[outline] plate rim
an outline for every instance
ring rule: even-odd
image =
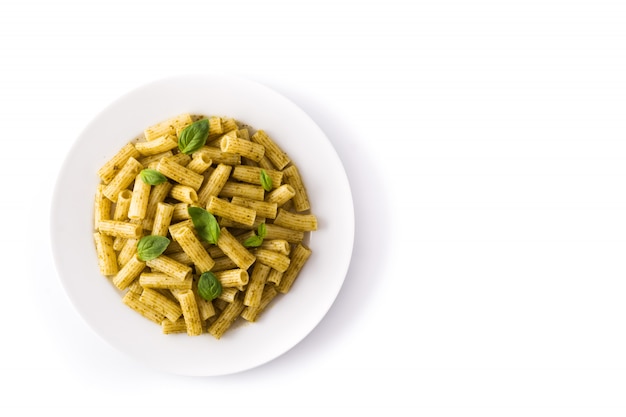
[[[220,74],[188,74],[167,77],[154,80],[133,88],[114,100],[94,115],[73,140],[59,168],[52,193],[50,217],[49,237],[57,276],[63,287],[66,295],[81,318],[93,332],[110,345],[137,360],[144,362],[140,358],[126,351],[108,337],[90,321],[78,303],[72,290],[69,286],[69,281],[63,277],[64,272],[57,240],[60,233],[58,219],[61,194],[62,180],[71,168],[71,161],[77,150],[85,141],[84,137],[103,117],[122,102],[151,89],[161,85],[183,81],[197,80],[226,82],[230,84],[240,85],[244,88],[255,88],[283,101],[294,111],[300,112],[302,117],[308,120],[317,130],[316,134],[325,139],[327,145],[332,151],[341,171],[347,191],[344,204],[348,204],[347,210],[350,214],[350,219],[345,221],[345,225],[349,231],[349,244],[348,255],[337,274],[341,276],[339,284],[331,297],[327,297],[327,304],[323,307],[324,312],[313,326],[307,329],[294,343],[279,351],[274,355],[256,363],[251,366],[235,367],[228,371],[204,372],[197,373],[189,372],[179,372],[175,369],[160,366],[161,370],[183,375],[195,375],[212,376],[236,373],[255,368],[273,360],[281,356],[300,343],[323,321],[335,302],[344,284],[352,259],[355,235],[355,216],[353,196],[348,176],[342,161],[329,138],[317,123],[298,105],[282,94],[261,83],[245,78]],[[298,166],[300,161],[294,161]],[[237,114],[231,116],[237,118]]]

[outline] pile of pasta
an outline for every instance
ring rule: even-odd
[[[97,188],[94,207],[94,238],[100,273],[108,278],[121,293],[123,303],[160,326],[164,334],[185,333],[192,336],[208,333],[219,339],[239,318],[253,323],[277,296],[288,292],[312,253],[304,241],[308,233],[317,229],[317,218],[311,213],[309,200],[300,173],[288,156],[264,130],[256,130],[229,117],[180,114],[146,129],[141,137],[130,140],[97,171],[101,181]],[[178,149],[179,137],[185,128],[201,119],[208,119],[209,128],[206,143],[193,153],[185,154]],[[189,213],[188,207],[200,207],[214,215],[219,225],[219,239],[213,244],[200,238]],[[171,242],[160,256],[146,261],[139,259],[137,246],[141,238],[150,235],[167,237]],[[221,283],[222,293],[210,302],[198,293],[198,278],[210,270]],[[146,169],[156,170],[168,179],[154,186],[142,181],[140,173]],[[242,243],[254,235],[262,223],[265,235],[259,247],[246,247]],[[260,183],[261,171],[271,178],[271,188],[268,192]]]

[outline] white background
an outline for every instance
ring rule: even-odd
[[[397,415],[444,416],[609,416],[626,414],[626,3],[617,0],[349,1],[72,1],[4,0],[0,5],[0,140],[2,279],[0,359],[0,414],[9,416],[62,410],[66,415],[181,415],[190,411],[207,415],[319,415],[369,411]],[[148,369],[110,347],[86,325],[67,298],[56,274],[49,245],[49,208],[56,175],[74,139],[99,111],[129,90],[155,79],[190,73],[222,73],[242,76],[274,88],[306,110],[327,134],[345,165],[355,201],[356,237],[352,263],[343,288],[325,319],[300,345],[268,364],[240,374],[207,378],[173,376]]]

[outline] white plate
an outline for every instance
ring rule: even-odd
[[[283,354],[305,338],[323,318],[336,298],[345,278],[352,252],[354,233],[354,214],[350,188],[342,163],[328,139],[317,125],[296,105],[267,87],[242,79],[220,76],[184,76],[157,81],[134,90],[116,101],[96,117],[77,139],[65,161],[56,184],[52,206],[51,233],[53,252],[59,276],[73,304],[91,328],[114,347],[153,367],[178,374],[207,376],[239,372],[265,363]],[[288,294],[279,296],[256,323],[240,325],[230,330],[218,341],[208,334],[196,337],[184,335],[163,335],[159,327],[122,304],[120,294],[107,279],[99,274],[93,240],[93,199],[98,179],[96,171],[126,143],[139,135],[145,127],[182,112],[233,117],[257,129],[264,129],[284,150],[298,166],[308,191],[313,213],[318,217],[319,229],[311,235],[309,244],[313,254]]]

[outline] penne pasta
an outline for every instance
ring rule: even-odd
[[[219,164],[206,180],[198,192],[198,204],[203,207],[207,205],[211,196],[215,196],[217,197],[228,180],[232,167],[225,164]]]
[[[311,250],[298,243],[292,251],[290,258],[291,262],[287,269],[284,272],[277,289],[280,293],[285,293],[289,291],[300,271],[311,255]]]
[[[139,283],[143,288],[166,289],[191,290],[193,281],[191,274],[183,280],[178,279],[166,274],[157,272],[143,272],[139,277]]]
[[[191,162],[186,166],[186,168],[199,174],[203,173],[211,166],[212,162],[211,158],[207,155],[203,153],[196,153],[192,158]]]
[[[202,334],[202,327],[198,308],[194,294],[191,290],[188,290],[178,296],[184,319],[186,324],[187,332],[188,336],[196,336]]]
[[[199,274],[211,270],[215,263],[201,243],[189,227],[184,227],[178,230],[177,230],[173,237],[180,245],[185,253],[186,253],[195,265]]]
[[[149,195],[151,190],[151,186],[143,181],[140,175],[137,175],[135,179],[130,204],[128,211],[128,217],[132,220],[141,220],[145,218],[149,201]]]
[[[120,149],[117,154],[108,161],[98,170],[97,174],[105,184],[108,184],[117,174],[130,158],[139,158],[140,154],[132,143],[128,143]]]
[[[132,192],[129,190],[124,190],[119,193],[113,216],[113,220],[120,221],[125,221],[129,220],[128,213],[132,196]]]
[[[251,276],[244,295],[243,304],[246,306],[256,307],[260,306],[263,290],[270,271],[272,268],[258,261],[253,267]]]
[[[257,262],[267,265],[276,270],[280,272],[285,272],[289,266],[291,261],[289,257],[283,254],[269,250],[265,249],[256,249],[253,253],[256,258]]]
[[[188,276],[192,273],[192,269],[188,266],[180,263],[164,255],[158,257],[147,261],[145,264],[153,270],[159,271],[168,275],[172,277],[177,278],[182,281],[188,278]]]
[[[248,272],[244,269],[233,269],[229,270],[221,271],[219,272],[215,272],[215,275],[220,282],[223,287],[234,287],[241,291],[242,291],[249,281],[249,276]]]
[[[127,188],[132,183],[143,167],[134,157],[130,157],[111,181],[103,190],[103,194],[112,202],[116,202],[120,192]]]
[[[98,226],[98,230],[102,233],[112,236],[118,236],[124,238],[137,238],[141,237],[142,233],[142,228],[140,224],[136,223],[127,222],[111,220],[104,220],[99,222]]]
[[[312,214],[298,214],[289,212],[283,209],[279,209],[276,217],[273,223],[275,225],[298,231],[312,231],[317,230],[317,218]]]
[[[169,197],[184,203],[190,204],[194,204],[198,202],[198,197],[196,191],[191,187],[183,185],[177,184],[171,188],[169,193]]]
[[[169,134],[164,135],[149,141],[139,142],[134,145],[138,152],[143,156],[150,156],[164,153],[165,152],[170,151],[178,146],[176,137]]]
[[[158,324],[159,324],[166,318],[163,314],[155,310],[141,301],[140,300],[140,295],[132,291],[127,291],[122,300],[122,302],[129,307],[139,313],[146,318]]]
[[[235,154],[223,152],[219,147],[208,146],[204,146],[195,153],[198,154],[203,154],[213,161],[213,163],[222,164],[232,166],[241,164],[241,156]]]
[[[247,199],[254,200],[258,200],[263,201],[265,192],[261,186],[231,181],[227,181],[223,186],[218,195],[218,196],[223,198],[240,197]]]
[[[111,220],[111,210],[112,206],[111,202],[103,193],[105,187],[103,184],[99,184],[97,190],[94,205],[94,226],[97,230],[100,222],[104,220]]]
[[[274,219],[276,216],[278,207],[276,203],[273,203],[251,199],[247,199],[242,197],[235,196],[231,198],[231,203],[242,207],[246,207],[255,210],[256,214],[261,217],[266,218]]]
[[[139,300],[149,306],[154,310],[162,314],[171,321],[176,321],[182,314],[180,304],[175,302],[153,289],[147,288],[144,289],[140,296]]]
[[[285,178],[285,183],[289,184],[294,189],[295,193],[293,197],[293,201],[295,209],[299,212],[311,209],[310,208],[310,204],[307,193],[305,189],[304,184],[298,170],[295,165],[291,165],[283,171]]]
[[[290,160],[286,153],[282,151],[278,145],[268,136],[264,130],[259,130],[251,137],[251,141],[261,145],[265,150],[265,154],[267,157],[277,169],[282,170],[290,161]]]
[[[251,184],[261,185],[261,173],[264,168],[241,165],[234,167],[231,178]],[[277,188],[282,184],[283,174],[284,172],[272,169],[265,169],[266,174],[272,179],[272,188]]]
[[[183,129],[192,123],[191,115],[187,113],[181,114],[163,121],[149,127],[144,130],[144,136],[146,141],[152,141],[165,135],[177,136]]]
[[[152,235],[166,236],[172,219],[175,207],[170,204],[158,202],[155,214],[154,221],[152,229]]]
[[[240,268],[246,270],[256,261],[256,257],[245,248],[226,228],[222,227],[220,233],[217,244],[222,251]]]
[[[182,185],[188,186],[196,190],[198,190],[204,180],[203,176],[189,169],[178,163],[172,158],[162,158],[159,162],[156,169],[165,176]]]
[[[220,142],[220,148],[222,152],[234,154],[244,157],[257,162],[264,156],[265,148],[261,145],[253,142],[227,135],[225,135]]]
[[[208,327],[207,331],[214,337],[219,340],[241,313],[244,307],[242,300],[236,298],[236,299],[231,302],[226,307],[220,314],[216,321]]]
[[[247,321],[251,322],[255,322],[260,314],[264,311],[271,301],[279,294],[275,287],[267,284],[264,288],[261,299],[259,305],[255,307],[249,306],[242,310],[241,317]]]
[[[138,259],[139,258],[135,255],[123,266],[115,276],[112,281],[115,286],[120,290],[123,290],[129,286],[140,274],[144,270],[146,263]]]
[[[318,229],[318,219],[310,210],[310,202],[300,173],[287,155],[264,130],[256,130],[232,118],[182,113],[146,128],[143,135],[126,144],[97,171],[100,181],[95,194],[93,210],[93,239],[100,274],[109,278],[115,289],[126,292],[121,298],[123,303],[160,327],[163,334],[185,333],[191,337],[207,333],[219,340],[237,320],[254,322],[279,294],[289,292],[312,253],[303,243],[308,234]],[[185,153],[179,150],[178,141],[184,129],[202,118],[209,121],[197,124],[183,135]],[[145,167],[162,174],[147,171],[140,175]]]
[[[142,222],[142,227],[146,230],[152,230],[157,209],[158,203],[164,202],[170,191],[172,187],[172,184],[168,182],[165,182],[152,187],[149,198],[145,217]]]
[[[99,267],[101,275],[108,276],[117,274],[118,270],[117,258],[113,246],[113,242],[110,236],[100,233],[94,233],[94,237],[95,241]]]
[[[274,203],[278,206],[282,206],[289,201],[296,195],[295,190],[290,184],[284,184],[279,187],[273,190],[266,195],[265,200],[267,202]]]

